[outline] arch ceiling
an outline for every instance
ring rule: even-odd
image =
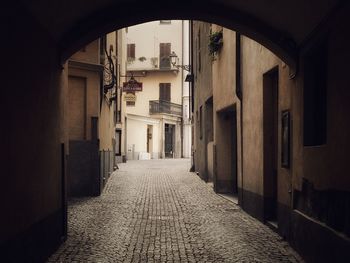
[[[143,22],[160,19],[191,19],[212,22],[230,28],[248,36],[264,45],[278,55],[289,64],[293,65],[297,59],[298,49],[308,38],[312,32],[333,15],[346,1],[338,0],[227,0],[161,0],[97,0],[24,0],[19,3],[41,24],[61,47],[63,59],[67,58],[82,46],[97,38],[102,34],[120,28]]]

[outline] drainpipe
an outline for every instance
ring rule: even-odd
[[[194,86],[194,76],[193,79],[188,83],[190,83],[189,88],[189,112],[191,124],[191,136],[193,139],[193,129],[192,125],[193,117],[193,110],[194,100],[193,96]],[[193,20],[189,20],[190,25],[189,28],[190,34],[189,39],[190,55],[189,60],[190,68],[190,72],[193,76]],[[190,171],[193,172],[195,171],[194,154],[193,150],[193,146],[195,139],[191,140],[191,166]]]
[[[184,69],[182,69],[181,72],[181,91],[182,109],[181,128],[181,158],[185,157],[184,156],[183,151],[184,146],[183,148],[184,126],[183,117],[184,111],[183,106],[184,108],[183,88],[184,90]],[[181,60],[182,66],[184,63],[184,22],[182,19],[182,30],[181,49]]]
[[[240,206],[243,207],[243,186],[244,188],[243,179],[244,179],[243,172],[243,109],[242,88],[242,82],[241,77],[242,79],[241,58],[241,34],[236,32],[236,95],[237,97],[240,101],[240,118],[241,148],[241,154],[240,152],[241,158],[241,188],[239,202],[240,202]]]

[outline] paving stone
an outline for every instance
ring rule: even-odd
[[[118,165],[120,169],[113,173],[108,182],[103,194],[99,197],[74,199],[69,202],[68,223],[69,227],[67,240],[47,262],[173,262],[302,262],[301,258],[278,235],[266,226],[248,215],[233,203],[215,194],[210,184],[203,182],[196,174],[188,172],[190,165],[189,160],[184,159],[166,160],[132,161]]]

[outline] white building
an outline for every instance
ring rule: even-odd
[[[125,123],[126,133],[127,159],[173,158],[190,157],[191,133],[189,118],[189,97],[188,84],[184,81],[188,72],[171,64],[169,55],[174,51],[178,57],[177,65],[188,63],[189,59],[189,38],[188,21],[166,20],[161,20],[138,25],[127,28],[127,76],[125,82],[129,81],[132,74],[135,80],[142,84],[142,91],[129,92],[124,90],[123,94],[125,106]]]

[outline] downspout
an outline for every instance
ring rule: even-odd
[[[236,33],[236,95],[237,97],[240,101],[240,123],[241,151],[240,156],[241,154],[241,188],[239,198],[239,204],[242,208],[243,206],[243,191],[244,187],[243,178],[244,180],[243,171],[243,114],[242,83],[242,79],[241,58],[242,54],[241,49],[241,34],[237,32]]]
[[[181,128],[181,158],[185,157],[184,156],[183,151],[183,145],[184,127],[184,120],[183,122],[184,114],[184,108],[183,110],[184,104],[183,92],[184,86],[184,69],[182,69],[181,72],[181,91],[182,109]],[[184,42],[184,22],[182,19],[182,28],[181,51],[181,60],[183,66],[184,62]]]
[[[190,51],[190,58],[189,56],[190,64],[190,72],[193,76],[191,82],[190,80],[189,95],[189,110],[191,125],[191,138],[192,136],[191,145],[191,166],[190,171],[193,172],[195,171],[194,154],[193,149],[193,145],[195,140],[193,138],[193,113],[194,97],[193,99],[194,84],[193,65],[193,20],[189,20],[190,25],[189,29],[190,33],[189,41]]]

